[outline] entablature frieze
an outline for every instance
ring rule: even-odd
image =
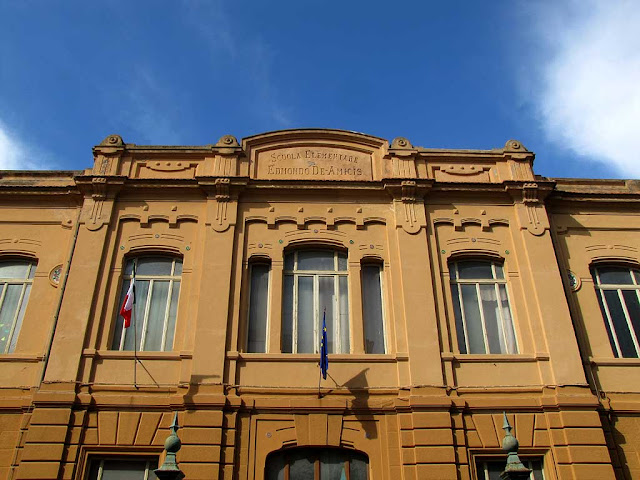
[[[488,150],[461,150],[431,149],[415,146],[406,138],[398,137],[390,141],[369,135],[348,131],[324,129],[298,129],[269,132],[248,137],[239,142],[233,135],[224,135],[214,145],[196,146],[141,146],[125,143],[119,135],[110,135],[99,145],[94,148],[94,166],[90,173],[101,175],[124,175],[132,179],[174,178],[191,179],[201,176],[247,177],[257,180],[285,180],[327,182],[374,182],[392,178],[423,179],[459,183],[500,183],[506,180],[534,181],[532,166],[534,155],[518,141],[509,140],[503,148]]]

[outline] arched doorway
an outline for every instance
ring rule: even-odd
[[[269,455],[266,462],[265,473],[265,480],[368,480],[368,458],[365,454],[350,450],[338,448],[308,448],[282,449]]]

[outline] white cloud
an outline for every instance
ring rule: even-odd
[[[543,2],[532,12],[536,22],[537,57],[542,69],[536,99],[544,130],[549,139],[581,155],[612,164],[624,175],[640,178],[640,4],[635,0],[616,0],[598,1],[590,0],[559,3]]]
[[[46,161],[42,162],[42,155],[37,149],[26,144],[22,141],[14,134],[0,121],[0,169],[5,170],[19,170],[42,169],[47,169]]]

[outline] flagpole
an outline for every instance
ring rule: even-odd
[[[132,322],[134,333],[134,388],[138,389],[137,384],[137,365],[138,361],[137,354],[137,337],[135,313],[135,302],[136,298],[135,291],[135,277],[136,273],[137,259],[134,259],[132,274],[132,281],[134,285],[133,298],[133,303],[131,311],[132,318]]]
[[[326,306],[323,313],[323,324],[321,330],[320,358],[319,369],[318,392],[318,399],[322,398],[321,393],[321,383],[323,367],[324,358],[323,357],[323,352],[324,354],[323,348],[327,348],[324,345],[324,328],[326,312]]]

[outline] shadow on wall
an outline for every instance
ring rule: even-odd
[[[616,455],[612,455],[612,461],[617,478],[623,478],[627,480],[637,479],[640,471],[637,467],[638,448],[640,441],[637,435],[632,435],[633,438],[629,441],[618,427],[619,424],[624,422],[627,437],[630,429],[636,433],[640,432],[640,415],[636,415],[630,414],[622,418],[612,414],[609,421],[605,417],[601,417],[605,426],[608,422],[611,434],[607,442],[610,449],[613,447]],[[613,440],[613,445],[609,445],[610,440]],[[623,476],[619,477],[620,471]]]
[[[365,432],[366,438],[371,439],[377,438],[377,428],[374,416],[370,412],[368,383],[366,373],[370,368],[364,369],[341,385],[337,383],[333,377],[328,373],[329,378],[335,383],[336,387],[346,387],[354,397],[350,409],[360,423],[362,428]]]

